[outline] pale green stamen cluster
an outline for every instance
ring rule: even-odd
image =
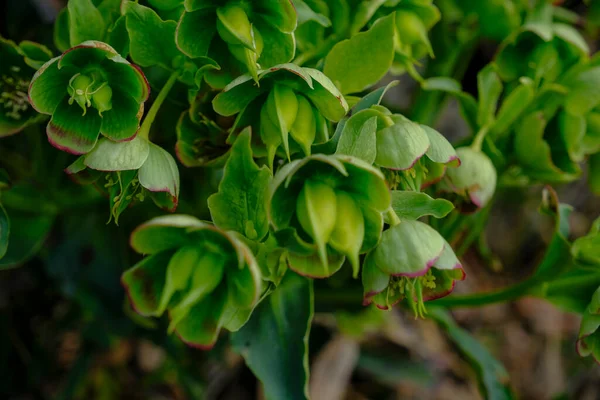
[[[110,110],[112,107],[111,98],[112,100],[112,89],[108,86],[107,82],[101,82],[94,78],[78,73],[71,78],[67,89],[70,96],[68,103],[71,105],[75,102],[83,109],[83,115],[85,115],[88,107],[95,107],[101,116],[104,111]]]
[[[423,177],[428,173],[427,168],[420,163],[422,162],[417,162],[413,167],[406,170],[397,170],[383,169],[384,176],[389,185],[391,190],[396,190],[400,189],[405,190],[420,191]]]
[[[398,277],[392,277],[388,286],[388,290],[387,295],[388,299],[395,297],[401,297],[405,299],[414,313],[416,317],[424,318],[427,312],[423,299],[423,288],[432,289],[436,288],[435,277],[430,268],[425,275],[413,278],[404,276]]]
[[[0,79],[0,104],[4,110],[5,115],[16,120],[20,120],[23,112],[27,111],[29,105],[27,93],[29,82],[17,77],[3,75]],[[16,66],[12,66],[10,70],[15,73],[19,72],[20,68]]]

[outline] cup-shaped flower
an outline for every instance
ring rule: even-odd
[[[333,122],[339,121],[348,111],[348,105],[340,92],[323,73],[315,69],[298,67],[292,64],[283,64],[260,73],[258,77],[260,86],[255,85],[249,76],[243,76],[230,83],[213,101],[213,106],[216,112],[227,117],[240,112],[233,129],[242,129],[249,125],[259,133],[264,146],[263,155],[265,152],[271,166],[278,150],[282,151],[280,155],[289,159],[293,153],[302,151],[306,155],[310,155],[312,144],[326,141],[329,137],[325,129],[322,117]],[[260,149],[256,149],[254,154],[261,154]],[[257,124],[256,114],[261,115]]]
[[[93,150],[87,154],[80,157],[70,166],[65,171],[69,174],[74,175],[89,174],[86,168],[94,171],[91,178],[84,183],[95,183],[102,189],[108,191],[111,207],[111,214],[117,224],[119,216],[133,200],[143,200],[147,191],[152,199],[159,207],[172,211],[177,208],[179,193],[179,173],[177,165],[171,154],[144,138],[137,136],[130,141],[114,142],[105,138],[101,139]],[[101,180],[102,176],[106,177],[106,183]]]
[[[440,184],[440,189],[444,191],[455,193],[464,198],[465,203],[461,205],[461,209],[466,212],[472,212],[485,207],[492,197],[495,191],[497,179],[496,169],[488,156],[482,152],[473,149],[469,147],[463,147],[456,150],[462,164],[457,168],[449,169],[444,179]]]
[[[383,232],[381,240],[377,247],[368,254],[363,264],[362,279],[364,290],[364,305],[374,303],[379,309],[388,309],[402,300],[406,300],[417,315],[422,315],[426,312],[422,302],[443,297],[452,292],[456,280],[463,280],[465,275],[461,264],[455,255],[451,247],[438,232],[423,222],[412,220],[403,220],[398,224],[393,226]]]
[[[184,2],[185,10],[179,22],[176,34],[177,45],[182,52],[193,58],[202,57],[209,57],[214,59],[220,64],[227,62],[222,53],[222,48],[228,49],[230,53],[256,81],[258,81],[258,71],[279,64],[291,61],[294,54],[295,45],[293,35],[297,22],[296,12],[290,0],[275,1],[265,0],[246,1],[228,0],[217,2],[210,0],[190,0]]]
[[[43,65],[35,74],[29,87],[29,98],[32,105],[38,112],[53,116],[47,126],[47,133],[50,143],[59,149],[76,154],[85,154],[92,150],[96,144],[100,134],[114,141],[130,140],[138,130],[143,110],[143,104],[149,94],[149,86],[143,73],[118,54],[114,49],[105,43],[94,41],[88,41],[66,51],[60,56],[52,59]]]
[[[37,60],[47,61],[53,55],[44,47],[32,42],[23,42],[18,46],[13,42],[0,37],[0,82],[0,137],[8,136],[19,132],[27,126],[45,119],[30,106],[27,96],[27,90],[31,80],[38,66]]]
[[[590,354],[599,365],[600,363],[600,287],[594,293],[588,306],[584,312],[580,328],[578,341],[577,342],[577,351],[581,357],[588,357]]]
[[[221,329],[236,330],[248,319],[252,310],[257,303],[262,290],[260,271],[256,261],[249,248],[233,234],[225,231],[186,215],[173,215],[153,219],[138,227],[132,234],[130,243],[134,250],[147,257],[123,274],[122,282],[126,289],[133,308],[141,315],[159,317],[167,310],[170,320],[169,331],[174,332],[188,345],[209,350],[214,344]]]
[[[269,205],[269,218],[275,230],[275,235],[280,244],[288,250],[288,261],[290,268],[303,275],[319,278],[328,277],[338,270],[346,257],[353,266],[354,277],[358,275],[359,267],[359,254],[365,253],[378,244],[383,227],[382,212],[390,207],[390,194],[381,172],[361,160],[347,156],[318,154],[299,160],[293,161],[280,169],[274,179]]]

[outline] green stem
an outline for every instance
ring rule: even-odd
[[[142,138],[148,139],[151,126],[154,121],[159,110],[162,104],[166,98],[169,92],[177,80],[180,73],[179,71],[174,71],[166,82],[153,103],[144,120],[138,132],[138,136]]]
[[[394,226],[400,224],[401,222],[395,211],[391,208],[391,207],[387,210],[386,215],[388,218],[388,223],[392,226]]]
[[[485,137],[489,131],[489,127],[486,125],[481,128],[477,133],[475,137],[471,146],[472,149],[477,151],[481,151],[481,150]]]

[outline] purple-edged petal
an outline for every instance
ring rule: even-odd
[[[369,253],[365,258],[363,264],[362,273],[363,295],[363,305],[367,305],[371,303],[374,296],[385,291],[387,288],[390,281],[390,276],[379,269],[374,261],[373,253]]]
[[[76,154],[83,154],[87,153],[93,149],[98,139],[102,120],[95,109],[88,109],[84,116],[81,108],[76,104],[68,105],[68,97],[64,97],[55,110],[51,120],[47,126],[47,134],[49,142],[55,147],[61,150]]]
[[[122,95],[112,96],[112,108],[102,113],[101,133],[106,137],[114,141],[119,141],[128,140],[135,136],[139,128],[141,115],[140,108],[140,103],[127,95]],[[93,109],[89,109],[88,112],[97,112]]]
[[[466,275],[462,266],[448,242],[444,241],[444,249],[441,255],[434,265],[431,271],[435,279],[435,287],[431,288],[423,287],[423,299],[426,301],[432,300],[443,297],[451,293],[457,280],[461,281],[465,279]]]
[[[209,226],[192,216],[186,215],[168,215],[154,218],[139,226],[132,232],[130,240],[131,247],[137,252],[141,254],[154,254],[161,251],[177,248],[188,244],[192,240],[188,234],[188,230],[201,229]]]
[[[324,267],[318,254],[314,254],[309,256],[302,256],[292,253],[288,253],[288,267],[300,275],[317,279],[326,278],[332,275],[340,269],[344,263],[345,257],[335,253],[330,250],[327,255],[328,257],[328,268]]]
[[[435,263],[440,257],[443,251],[445,242],[441,235],[428,225],[419,221],[405,220],[383,232],[380,244],[373,252],[374,262],[380,270],[390,275],[399,276],[416,277],[424,275]]]
[[[62,68],[68,66],[73,66],[79,69],[91,64],[100,64],[104,59],[114,57],[120,57],[116,51],[112,47],[105,43],[97,41],[86,41],[65,51],[60,57],[59,68]]]
[[[29,87],[29,100],[34,109],[41,113],[48,114],[52,114],[64,97],[68,95],[67,90],[68,83],[71,77],[77,73],[77,69],[72,67],[58,68],[58,62],[61,57],[56,57],[47,62],[34,74]]]
[[[421,127],[428,137],[430,144],[430,146],[426,153],[427,157],[432,161],[436,163],[447,164],[451,164],[451,166],[460,166],[460,160],[454,148],[446,138],[440,133],[431,127],[424,125],[420,125]]]
[[[393,125],[387,127],[377,132],[377,154],[375,162],[378,165],[389,169],[398,170],[404,170],[412,168],[417,161],[427,152],[430,146],[430,142],[427,135],[421,126],[407,119],[395,121]]]
[[[150,86],[143,72],[135,65],[126,62],[118,62],[113,59],[107,60],[101,63],[102,69],[106,72],[109,85],[117,96],[113,96],[113,98],[123,95],[128,95],[134,99],[139,103],[147,100],[150,92]]]
[[[158,192],[167,192],[175,198],[179,198],[179,172],[176,162],[170,154],[159,146],[150,143],[149,154],[147,160],[140,169],[138,177],[141,185],[149,191]]]

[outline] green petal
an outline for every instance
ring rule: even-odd
[[[372,302],[371,298],[377,294],[383,292],[388,286],[390,280],[390,276],[380,270],[374,262],[374,258],[372,252],[366,256],[366,257],[363,263],[362,275],[363,295],[364,299],[362,304],[366,305]]]
[[[175,328],[176,332],[180,339],[188,345],[199,348],[208,350],[213,346],[216,341],[222,325],[223,314],[227,300],[227,291],[223,286],[216,290],[214,295],[209,296],[192,306],[188,312],[188,314]]]
[[[164,289],[166,268],[173,253],[172,251],[164,251],[145,258],[122,275],[121,281],[127,292],[131,303],[136,312],[142,315],[151,316],[158,316],[158,306]]]
[[[137,252],[141,254],[154,254],[165,250],[178,248],[192,242],[192,238],[187,234],[191,230],[206,228],[208,225],[202,222],[196,218],[188,215],[169,215],[155,218],[139,226],[132,232],[130,240],[131,247]]]
[[[411,168],[428,150],[430,143],[427,135],[420,125],[406,119],[402,120],[398,120],[392,125],[377,132],[377,155],[375,163],[386,168],[400,170],[405,170]]]
[[[264,43],[264,48],[258,60],[258,62],[263,70],[273,66],[290,62],[293,58],[295,53],[295,42],[293,34],[284,33],[267,25],[268,26],[261,26],[260,30]]]
[[[31,81],[29,89],[29,98],[34,109],[41,113],[48,114],[52,114],[64,97],[67,96],[67,89],[70,78],[77,73],[76,69],[71,67],[67,67],[59,69],[57,64],[61,57],[56,57],[44,64],[34,75]]]
[[[115,92],[125,93],[137,101],[138,104],[147,100],[150,92],[150,86],[143,72],[136,66],[132,64],[120,62],[116,62],[112,60],[106,60],[101,65],[108,77],[108,83]]]
[[[214,10],[198,10],[200,11],[185,12],[179,21],[176,32],[176,43],[178,48],[187,55],[192,58],[203,57],[207,56],[212,41],[216,33],[216,20]]]
[[[312,278],[326,278],[337,272],[343,265],[345,257],[336,253],[333,251],[329,251],[327,255],[328,257],[328,266],[326,267],[322,264],[321,259],[317,253],[310,256],[302,256],[292,253],[288,253],[288,265],[292,270],[301,275]]]
[[[139,180],[141,185],[148,190],[155,192],[167,192],[177,199],[179,195],[179,173],[177,165],[175,161],[171,155],[159,146],[150,143],[150,146],[148,158],[139,171]]]
[[[71,48],[65,52],[60,56],[59,67],[61,69],[67,66],[73,66],[79,68],[83,68],[92,64],[100,64],[104,59],[118,56],[118,54],[112,47],[105,43],[96,41],[86,41],[77,46]]]
[[[133,137],[137,132],[139,128],[141,113],[139,113],[140,109],[139,103],[129,96],[113,96],[112,101],[112,108],[102,113],[101,133],[105,136],[112,140],[117,141],[127,140]],[[89,112],[96,112],[90,108]]]
[[[346,114],[349,108],[347,103],[344,97],[331,81],[321,71],[310,68],[303,68],[304,71],[310,75],[314,82],[314,90],[304,92],[304,94],[309,97],[325,118],[334,122],[341,120]]]
[[[68,105],[68,97],[65,97],[56,108],[51,120],[48,124],[47,129],[48,140],[55,148],[75,154],[83,154],[87,153],[93,149],[98,139],[102,120],[98,113],[93,109],[88,109],[85,115],[82,115],[82,109],[76,104]]]
[[[132,140],[124,142],[114,142],[108,139],[101,139],[98,144],[85,158],[84,163],[86,167],[101,171],[112,171],[135,170],[139,169],[147,159],[149,152],[149,144],[147,140],[137,137]]]
[[[379,211],[384,211],[391,206],[391,195],[382,173],[377,169],[363,161],[354,157],[341,155],[337,155],[336,158],[344,163],[344,166],[348,172],[348,177],[344,179],[340,180],[339,188],[347,191],[353,193],[362,204]]]
[[[458,156],[455,149],[443,135],[431,127],[424,125],[420,125],[428,137],[430,144],[430,146],[426,153],[427,157],[433,162],[445,164],[458,160]],[[459,164],[459,160],[455,163]]]

